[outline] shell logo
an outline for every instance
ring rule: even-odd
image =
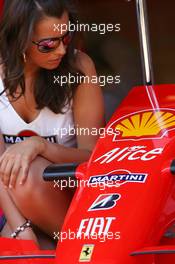
[[[125,117],[121,119],[116,121],[110,126],[113,130],[115,135],[115,140],[130,139],[137,140],[137,139],[157,137],[162,137],[166,132],[172,128],[175,128],[175,116],[172,112],[166,111],[145,111],[143,112],[135,113],[131,115]]]

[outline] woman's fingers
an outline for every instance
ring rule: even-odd
[[[3,154],[0,158],[0,177],[2,182],[3,180],[4,170],[6,165],[4,162],[3,164],[4,156]]]
[[[17,157],[11,171],[9,186],[9,188],[14,188],[16,184],[16,182],[21,166],[21,161],[20,157]]]
[[[21,156],[17,155],[15,160],[13,157],[5,157],[3,158],[5,159],[1,160],[0,167],[0,176],[2,181],[5,186],[10,188],[14,188],[16,184],[17,178],[19,175],[20,170],[21,170],[21,174],[20,172],[21,177],[19,180],[20,185],[24,184],[28,176],[30,162],[28,157],[23,157],[23,160]]]
[[[28,176],[29,168],[30,163],[28,158],[24,158],[22,164],[21,168],[22,170],[21,176],[22,174],[20,181],[20,185],[23,185],[25,182]]]
[[[0,177],[5,186],[14,187],[15,187],[16,181],[19,175],[20,178],[19,181],[20,185],[24,184],[28,176],[29,168],[29,167],[31,163],[39,153],[38,150],[40,148],[36,148],[36,140],[31,141],[33,140],[30,139],[30,140],[23,142],[15,144],[14,145],[9,147],[0,157]]]
[[[9,159],[9,160],[4,159],[1,164],[1,168],[2,178],[1,178],[3,183],[7,188],[9,185],[10,178],[13,165],[13,161]]]

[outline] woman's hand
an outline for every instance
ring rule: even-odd
[[[0,177],[2,181],[5,186],[11,188],[15,187],[16,181],[19,173],[19,171],[21,176],[20,181],[20,185],[24,184],[27,178],[31,162],[38,156],[36,155],[40,155],[44,149],[45,145],[44,141],[46,141],[42,138],[37,136],[34,136],[22,142],[18,143],[15,144],[7,148],[7,149],[2,155],[0,158]]]

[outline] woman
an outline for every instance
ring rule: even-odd
[[[0,87],[1,91],[0,102],[0,128],[2,133],[0,147],[1,156],[0,161],[0,204],[6,218],[6,224],[1,235],[37,240],[31,228],[29,220],[47,234],[51,236],[60,230],[68,207],[72,197],[72,192],[68,189],[62,190],[54,189],[52,184],[43,182],[42,173],[47,166],[52,163],[81,162],[87,161],[96,142],[98,136],[94,136],[89,133],[85,134],[78,133],[76,137],[68,134],[60,134],[61,129],[67,130],[71,127],[86,128],[90,131],[94,128],[99,129],[104,123],[104,110],[102,94],[99,86],[90,82],[83,82],[72,85],[66,83],[62,84],[57,81],[58,77],[72,75],[88,76],[90,80],[96,73],[93,62],[86,54],[75,50],[74,43],[75,35],[68,31],[69,20],[73,23],[76,19],[73,6],[68,0],[31,0],[25,1],[13,0],[6,2],[0,27],[1,80]],[[56,30],[56,26],[65,25],[65,32]]]

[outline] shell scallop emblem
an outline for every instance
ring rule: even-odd
[[[114,129],[116,136],[116,140],[119,139],[126,139],[133,138],[138,139],[144,137],[161,136],[168,130],[169,130],[174,127],[175,129],[175,116],[173,113],[165,111],[158,111],[154,112],[152,111],[148,111],[146,112],[142,112],[131,115],[119,121],[119,120],[113,123],[111,127]]]

